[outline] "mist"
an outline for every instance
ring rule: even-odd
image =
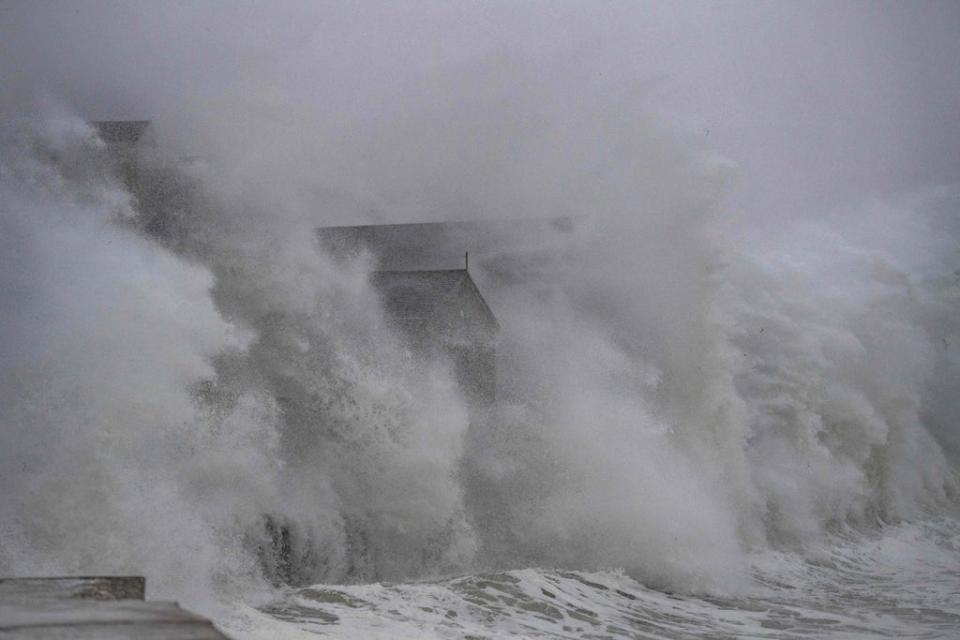
[[[748,589],[747,554],[760,548],[804,551],[838,527],[870,527],[956,508],[960,434],[957,423],[960,184],[960,68],[960,12],[952,3],[770,3],[443,4],[4,2],[0,7],[3,334],[0,568],[4,571],[144,571],[159,594],[246,592],[278,583],[397,580],[478,570],[542,566],[590,570],[622,568],[648,584],[694,593]],[[318,249],[313,229],[332,224],[577,219],[573,234],[508,234],[471,258],[474,277],[501,323],[497,417],[477,430],[444,362],[411,362],[366,278],[373,257],[342,264]],[[86,121],[150,118],[158,147],[139,159],[152,201],[113,176],[104,145]],[[277,525],[291,533],[286,561],[264,552]]]

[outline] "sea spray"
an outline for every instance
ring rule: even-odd
[[[129,195],[105,173],[82,174],[74,181],[62,167],[77,169],[105,162],[95,133],[79,120],[58,118],[44,122],[20,122],[4,127],[2,151],[3,227],[4,326],[3,348],[3,544],[4,574],[25,574],[140,571],[150,576],[156,593],[206,592],[216,569],[236,558],[218,539],[208,514],[183,487],[203,446],[189,385],[214,373],[208,358],[224,350],[242,349],[250,337],[221,318],[209,297],[210,273],[181,261],[121,224],[129,213]],[[269,418],[252,411],[253,425],[238,420],[244,428],[271,430]],[[261,462],[267,460],[269,438],[256,438],[263,447]],[[259,451],[253,449],[242,465],[256,465]],[[226,437],[243,438],[239,431]]]
[[[110,173],[109,153],[84,123],[68,118],[19,124],[5,133],[5,221],[12,290],[31,293],[10,309],[9,369],[5,384],[9,468],[25,470],[7,484],[4,559],[14,572],[93,567],[105,556],[116,571],[145,566],[159,592],[295,582],[401,578],[523,563],[581,568],[624,567],[651,584],[697,591],[729,589],[742,582],[745,548],[815,542],[833,524],[908,517],[949,500],[954,485],[948,464],[924,428],[918,404],[932,370],[952,367],[915,310],[900,301],[903,280],[883,275],[870,294],[876,268],[853,274],[869,302],[885,311],[877,321],[794,279],[793,298],[768,292],[793,276],[704,234],[713,205],[699,193],[700,213],[681,222],[644,208],[626,224],[599,210],[558,263],[548,239],[529,240],[544,257],[535,280],[497,282],[476,262],[506,329],[498,366],[512,383],[495,423],[469,437],[467,409],[443,363],[412,362],[365,280],[371,257],[346,266],[328,260],[295,218],[260,220],[257,208],[217,192],[217,167],[186,166],[164,157],[142,157],[136,184],[125,185]],[[868,362],[870,340],[904,347],[896,379]],[[640,250],[603,251],[625,237],[634,237]],[[664,252],[665,238],[690,252]],[[931,313],[944,303],[933,295]]]
[[[207,269],[191,266],[137,232],[137,216],[117,216],[101,198],[78,195],[66,177],[62,158],[44,164],[27,145],[23,157],[7,157],[13,179],[5,187],[15,199],[10,210],[8,241],[36,240],[17,251],[31,260],[50,260],[64,250],[75,262],[45,281],[26,266],[10,265],[9,273],[35,280],[14,282],[17,290],[31,291],[37,307],[10,307],[34,322],[38,346],[20,356],[8,372],[8,470],[24,466],[41,480],[11,479],[11,488],[22,483],[34,495],[8,492],[10,535],[45,545],[46,566],[90,567],[106,556],[112,560],[100,570],[146,570],[161,593],[172,579],[201,585],[237,573],[259,574],[257,559],[271,542],[256,532],[278,521],[297,538],[293,551],[301,566],[278,577],[338,577],[406,573],[406,558],[418,568],[429,559],[401,545],[439,545],[442,558],[445,526],[456,537],[457,488],[449,489],[452,502],[436,493],[453,480],[449,465],[457,459],[458,405],[448,383],[426,373],[412,393],[389,378],[388,345],[365,357],[375,365],[361,368],[359,349],[349,350],[345,304],[331,323],[341,328],[344,349],[331,354],[331,339],[304,311],[311,303],[289,293],[296,283],[308,301],[311,289],[328,284],[334,275],[302,271],[325,263],[310,244],[307,260],[290,268],[302,278],[276,286],[277,272],[289,263],[258,271],[263,255],[242,255],[239,281],[245,298],[238,302],[225,275],[214,283]],[[80,163],[94,162],[102,151],[92,131],[74,121],[81,150],[69,149]],[[27,571],[41,549],[9,551],[12,571]],[[383,326],[369,296],[367,335]],[[214,308],[228,308],[238,323],[228,325]],[[64,480],[80,495],[72,499],[57,489]],[[37,439],[38,459],[31,462],[24,449]],[[144,512],[161,515],[162,528],[141,517]],[[434,408],[415,416],[426,393]],[[105,174],[105,190],[125,191]],[[264,302],[254,292],[259,281],[266,281]],[[424,432],[439,420],[444,427],[432,436]],[[125,540],[132,544],[120,551],[108,548]],[[46,228],[49,217],[58,219],[59,228]],[[225,269],[224,263],[211,260],[209,267]],[[58,312],[39,311],[44,303]]]

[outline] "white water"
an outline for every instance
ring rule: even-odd
[[[702,144],[632,112],[633,96],[614,92],[624,78],[594,79],[605,60],[588,59],[573,75],[587,88],[570,96],[567,77],[508,70],[496,56],[469,72],[487,91],[447,79],[373,100],[383,111],[332,110],[321,126],[299,108],[301,95],[276,86],[278,105],[236,103],[230,118],[168,119],[201,128],[205,158],[183,161],[173,135],[138,160],[145,189],[131,193],[111,172],[109,155],[80,115],[55,109],[4,121],[0,146],[0,574],[134,573],[147,575],[149,598],[170,597],[211,616],[238,638],[327,634],[337,637],[550,637],[831,636],[952,637],[958,621],[957,402],[960,287],[957,282],[959,187],[917,185],[822,211],[729,217],[723,195],[737,167]],[[334,264],[313,242],[314,226],[347,220],[443,219],[454,209],[469,219],[589,214],[575,233],[502,238],[503,254],[471,256],[475,276],[503,326],[497,364],[501,399],[495,421],[477,430],[445,364],[412,361],[390,329],[365,278],[370,263]],[[270,530],[279,523],[288,533],[283,554]]]
[[[328,264],[308,240],[266,236],[290,250],[266,256],[247,228],[205,237],[195,225],[219,214],[190,200],[177,245],[140,226],[150,210],[111,179],[93,133],[73,118],[7,127],[4,140],[5,320],[3,561],[5,573],[146,572],[154,595],[173,595],[211,612],[237,636],[280,633],[263,616],[332,634],[539,635],[581,637],[585,634],[678,637],[695,633],[789,636],[807,629],[848,637],[871,633],[936,637],[956,623],[955,475],[924,421],[923,402],[944,402],[930,382],[938,370],[953,376],[956,292],[937,261],[949,244],[916,222],[926,209],[956,205],[955,193],[946,189],[909,200],[905,216],[888,216],[897,245],[856,244],[821,226],[802,230],[777,252],[725,252],[727,266],[701,271],[696,299],[667,300],[666,309],[639,311],[654,283],[641,275],[673,257],[645,251],[631,271],[645,295],[633,294],[592,247],[631,231],[630,224],[590,229],[574,248],[575,271],[548,261],[534,284],[541,306],[528,305],[530,284],[492,287],[505,330],[500,367],[514,383],[495,423],[467,439],[465,408],[444,368],[408,369],[361,274]],[[264,516],[289,527],[292,567],[271,574],[270,544]],[[272,597],[265,578],[328,584]],[[627,573],[584,574],[525,569],[533,565],[580,571],[621,568]],[[329,581],[393,580],[387,585],[331,587]],[[642,344],[652,331],[668,344],[649,356]],[[668,314],[678,305],[699,314],[678,323]],[[467,573],[474,577],[418,582],[427,575]],[[260,604],[263,614],[224,603],[233,599]],[[602,314],[577,302],[584,295],[601,304]],[[646,316],[643,325],[628,324],[632,313]]]
[[[768,638],[826,637],[952,638],[960,627],[958,548],[960,541],[955,520],[892,527],[881,536],[856,536],[834,539],[815,560],[804,560],[792,554],[762,553],[752,557],[752,571],[756,584],[750,595],[700,597],[653,590],[618,572],[557,572],[529,569],[425,582],[349,586],[319,585],[287,592],[258,611],[241,609],[230,612],[225,628],[239,637],[426,638],[724,638],[735,637]]]

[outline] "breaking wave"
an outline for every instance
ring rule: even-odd
[[[380,601],[416,599],[420,612],[379,615],[470,626],[508,606],[563,636],[595,628],[599,605],[581,602],[583,589],[601,589],[605,634],[663,625],[689,634],[702,610],[668,613],[670,596],[649,588],[704,594],[716,600],[689,600],[721,622],[737,598],[764,585],[757,558],[805,558],[846,553],[834,537],[854,531],[863,541],[955,512],[960,320],[955,251],[960,192],[949,186],[843,212],[838,221],[798,221],[774,233],[721,225],[716,206],[731,167],[650,126],[634,142],[657,159],[641,155],[599,190],[617,194],[568,231],[492,238],[474,273],[503,326],[497,361],[500,402],[491,418],[474,422],[448,363],[415,358],[392,330],[367,276],[375,257],[339,262],[318,249],[312,216],[278,202],[272,210],[228,168],[213,162],[184,162],[154,150],[136,158],[137,188],[117,177],[112,154],[93,129],[75,117],[61,115],[6,123],[0,141],[2,332],[0,343],[0,573],[146,573],[152,596],[170,595],[206,606],[223,597],[270,598],[275,586],[400,581],[471,573],[474,577],[397,586],[319,587],[296,592],[271,614],[313,625]],[[789,607],[775,603],[748,623],[764,628]],[[630,178],[656,164],[658,173],[648,182]],[[860,626],[841,615],[834,621],[853,634]]]
[[[751,596],[690,596],[651,589],[621,572],[564,572],[527,569],[434,581],[346,586],[320,585],[290,591],[256,611],[242,609],[233,614],[228,631],[251,637],[297,636],[424,638],[504,636],[530,638],[722,638],[739,637],[762,638],[830,637],[835,638],[893,637],[908,638],[951,637],[960,622],[956,591],[957,522],[938,520],[919,525],[896,525],[879,536],[834,539],[815,562],[804,562],[789,554],[766,552],[753,557],[751,571],[758,586]]]

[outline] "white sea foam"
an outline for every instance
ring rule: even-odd
[[[960,621],[957,590],[958,531],[954,520],[939,520],[893,527],[878,535],[832,538],[819,558],[805,560],[794,554],[766,552],[753,555],[751,563],[756,585],[750,594],[733,597],[699,597],[651,590],[620,572],[559,572],[529,569],[426,582],[348,586],[318,585],[285,593],[259,610],[236,610],[225,614],[221,624],[239,638],[298,638],[303,633],[334,638],[689,638],[751,637],[760,638],[830,637],[835,638],[893,637],[906,638],[952,638]]]

